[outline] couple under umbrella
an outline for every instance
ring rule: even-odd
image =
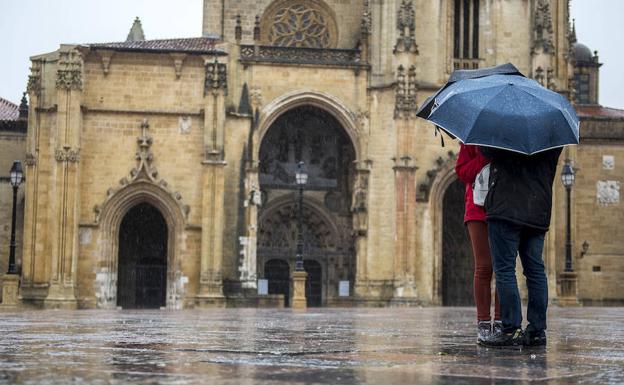
[[[475,258],[474,294],[477,307],[477,342],[482,345],[495,347],[514,346],[546,346],[546,313],[548,301],[548,288],[542,255],[545,235],[549,228],[552,203],[552,186],[562,147],[579,143],[579,121],[573,108],[563,96],[545,88],[535,81],[527,78],[511,63],[484,69],[455,71],[444,86],[424,102],[416,114],[435,124],[436,128],[459,140],[461,148],[456,167],[457,176],[466,184],[466,202],[465,221],[471,241]],[[522,311],[515,270],[517,254],[520,258],[528,288],[527,327],[522,330]],[[490,317],[492,271],[496,277],[495,317]]]

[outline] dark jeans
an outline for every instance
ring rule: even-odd
[[[488,232],[496,281],[496,288],[500,303],[503,332],[509,332],[521,327],[522,321],[522,311],[515,270],[516,264],[516,258],[519,253],[528,290],[527,321],[530,329],[534,331],[546,330],[546,313],[548,301],[548,288],[542,256],[545,232],[528,227],[501,220],[488,220]]]

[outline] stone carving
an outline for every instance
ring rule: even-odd
[[[67,51],[59,51],[59,57],[57,75],[56,86],[58,89],[73,90],[82,90],[83,86],[82,77],[82,57],[80,52],[76,49],[72,49]]]
[[[597,203],[603,205],[610,205],[619,204],[620,198],[620,181],[607,180],[603,181],[597,181]]]
[[[367,170],[360,170],[356,175],[353,191],[351,207],[351,211],[353,214],[353,231],[355,236],[365,236],[368,228],[368,203],[369,171]]]
[[[442,157],[438,157],[435,162],[435,167],[431,169],[426,172],[426,177],[425,181],[419,184],[417,193],[416,194],[416,202],[427,202],[429,199],[429,195],[433,182],[440,171],[447,165],[455,162],[456,154],[452,151],[448,151],[446,160]]]
[[[397,27],[399,34],[393,53],[406,52],[418,54],[418,49],[415,38],[415,12],[412,0],[402,0],[397,16]]]
[[[179,117],[179,125],[180,133],[183,134],[189,134],[191,129],[192,123],[192,119],[188,116],[183,116]]]
[[[103,72],[105,76],[107,76],[109,72],[111,59],[114,54],[114,51],[110,50],[99,50],[97,52],[101,59]]]
[[[41,91],[41,71],[39,62],[33,62],[33,66],[30,68],[31,72],[29,76],[27,87],[27,91],[30,93],[39,94]]]
[[[216,92],[219,90],[223,90],[227,95],[227,66],[223,63],[219,63],[215,58],[215,62],[207,62],[205,66],[206,70],[205,89],[205,94],[208,94],[210,92]]]
[[[262,41],[268,45],[286,47],[327,48],[334,48],[337,43],[337,26],[329,8],[322,1],[288,0],[277,0],[265,12],[261,25]]]
[[[543,86],[548,88],[556,92],[556,88],[554,71],[552,68],[548,68],[545,72],[541,66],[538,66],[535,70],[533,78],[539,83]],[[546,72],[546,74],[543,73]]]
[[[357,49],[329,49],[299,48],[267,46],[241,45],[241,62],[249,61],[279,63],[309,64],[324,65],[339,65],[358,66],[363,65],[361,55],[361,51]]]
[[[372,31],[372,22],[369,4],[369,0],[364,0],[364,4],[362,17],[361,22],[361,33],[362,37],[365,37],[369,35]]]
[[[27,152],[25,156],[25,164],[28,166],[33,166],[37,163],[37,159],[36,155],[30,152]]]
[[[176,79],[180,79],[181,75],[182,67],[185,57],[186,59],[186,54],[176,53],[171,53],[170,55],[173,61],[176,77]]]
[[[95,224],[99,223],[102,209],[111,198],[118,192],[134,183],[142,181],[151,183],[157,186],[166,192],[178,205],[186,219],[190,211],[190,206],[183,204],[181,193],[171,190],[166,180],[162,179],[158,180],[158,171],[152,164],[154,157],[151,148],[154,139],[148,135],[149,124],[146,118],[141,123],[141,135],[137,138],[138,150],[135,155],[135,160],[138,160],[138,165],[130,171],[129,177],[123,177],[119,182],[118,187],[112,187],[107,190],[107,199],[100,205],[95,205],[93,209],[95,214]]]
[[[56,161],[61,162],[65,162],[74,163],[79,162],[80,158],[80,149],[73,149],[69,146],[65,146],[60,149],[55,149],[55,157]]]
[[[395,92],[395,107],[394,118],[408,118],[415,117],[415,114],[418,108],[417,99],[417,93],[416,72],[415,65],[410,67],[406,76],[404,65],[399,65],[397,72],[397,84]]]
[[[261,220],[258,233],[258,247],[267,251],[275,253],[282,251],[291,251],[285,255],[294,255],[294,251],[297,243],[297,211],[294,204],[286,204],[271,212]],[[303,217],[304,250],[309,251],[335,249],[338,244],[338,236],[335,232],[330,224],[314,210],[311,209],[304,204],[303,211]]]
[[[549,0],[538,0],[536,6],[534,17],[533,34],[533,45],[532,49],[534,54],[540,47],[544,53],[554,52],[552,15],[551,14]]]
[[[252,108],[257,109],[263,105],[263,99],[262,90],[258,87],[253,87],[249,92]]]

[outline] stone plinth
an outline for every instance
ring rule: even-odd
[[[19,286],[19,275],[15,274],[6,274],[3,276],[2,295],[2,300],[1,307],[17,307],[19,304],[18,292]]]
[[[307,309],[307,303],[305,291],[305,285],[307,277],[307,273],[304,271],[295,271],[292,276],[293,288],[293,294],[291,302],[291,307],[294,309]]]
[[[580,304],[578,300],[577,289],[577,272],[562,272],[559,276],[559,280],[561,287],[561,294],[557,301],[560,306],[579,306]]]

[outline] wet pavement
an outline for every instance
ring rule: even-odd
[[[192,384],[201,383],[218,385],[279,384],[379,384],[383,385],[432,384],[624,384],[624,308],[555,308],[549,310],[548,348],[488,349],[475,345],[476,329],[473,309],[459,308],[320,309],[296,312],[285,309],[242,309],[163,311],[34,311],[14,313],[0,313],[0,384]]]

